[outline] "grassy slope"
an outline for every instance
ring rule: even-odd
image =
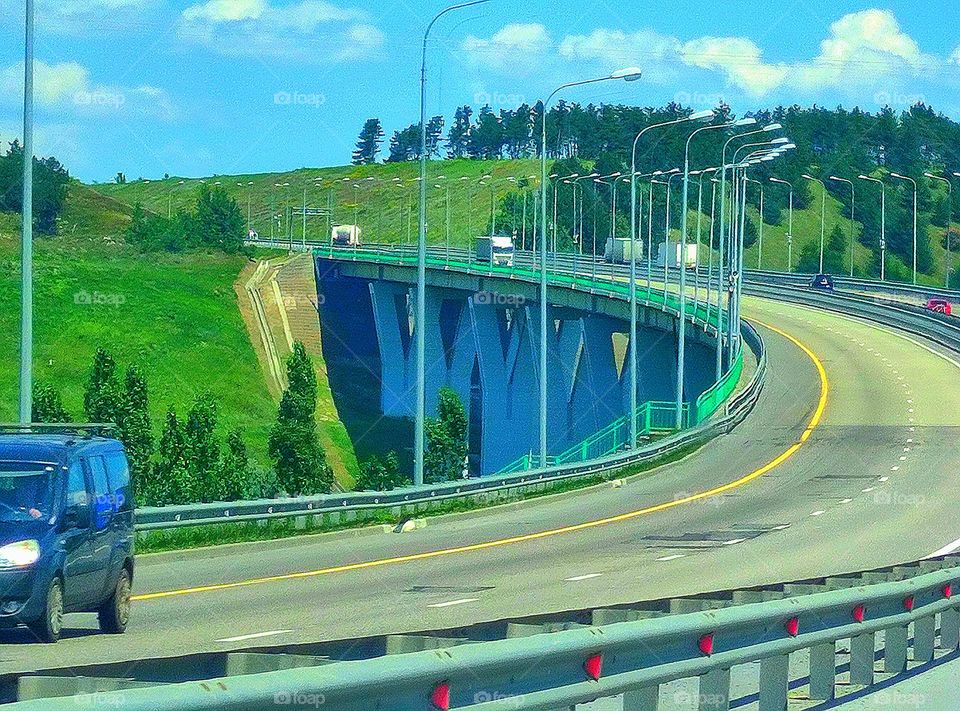
[[[35,249],[35,378],[60,387],[68,410],[77,417],[82,413],[82,395],[94,350],[101,345],[110,348],[120,362],[142,365],[151,389],[152,410],[157,428],[167,407],[173,404],[182,414],[199,392],[207,389],[221,400],[223,425],[242,428],[256,460],[266,460],[266,436],[276,413],[238,311],[232,285],[244,263],[243,258],[220,255],[142,255],[115,240],[128,220],[129,208],[83,187],[73,185],[58,238],[37,238]],[[0,361],[6,365],[0,369],[0,420],[11,420],[15,415],[19,301],[19,231],[16,220],[4,215],[0,225]],[[78,305],[76,295],[85,292],[115,296],[120,305]]]
[[[253,226],[263,237],[270,236],[271,200],[280,206],[286,198],[294,206],[302,205],[305,186],[308,206],[327,207],[331,184],[333,193],[334,221],[361,224],[367,242],[402,242],[416,238],[416,164],[405,163],[299,170],[287,173],[210,177],[207,182],[217,181],[245,207],[249,202]],[[451,185],[451,238],[454,244],[466,245],[488,223],[490,210],[490,188],[476,185],[482,175],[493,175],[496,194],[503,195],[514,186],[504,178],[538,175],[540,166],[536,160],[505,161],[480,161],[459,160],[433,163],[429,166],[429,240],[435,243],[443,242],[445,222],[445,188],[437,189],[436,185]],[[169,205],[175,210],[193,202],[198,180],[186,180],[183,186],[176,177],[163,181],[140,182],[123,185],[106,184],[94,186],[99,192],[119,198],[130,205],[140,201],[145,207],[165,214]],[[769,269],[785,270],[787,265],[787,216],[785,211],[780,226],[764,226],[763,267]],[[794,265],[797,261],[806,241],[820,242],[819,199],[814,199],[809,209],[794,211]],[[848,235],[851,221],[841,215],[841,203],[827,195],[827,237],[838,222]],[[865,273],[871,263],[871,251],[858,242],[854,250],[858,273]],[[326,218],[311,218],[307,231],[308,238],[326,238]],[[933,283],[943,283],[943,249],[934,237],[938,271],[924,279]],[[745,253],[745,263],[750,268],[757,267],[759,246],[755,245]],[[293,232],[297,238],[301,235],[302,223],[295,219]],[[314,181],[316,177],[324,178],[321,188]],[[290,183],[289,188],[275,188],[277,184]],[[863,229],[858,222],[855,226],[857,236]],[[757,211],[752,209],[753,219],[757,220]],[[395,177],[404,187],[397,187]],[[472,213],[468,208],[472,197]]]

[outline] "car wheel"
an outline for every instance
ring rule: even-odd
[[[62,580],[57,576],[51,583],[47,593],[46,603],[43,616],[37,621],[28,625],[40,641],[47,643],[55,643],[59,641],[62,632],[64,609]]]
[[[120,575],[112,595],[98,611],[99,626],[102,632],[110,634],[121,634],[125,631],[129,621],[131,606],[131,583],[129,573],[125,568]]]

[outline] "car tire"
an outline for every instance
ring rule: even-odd
[[[123,568],[113,591],[110,597],[100,608],[98,612],[99,625],[102,632],[110,634],[124,634],[129,621],[131,604],[131,582],[129,572]]]
[[[58,642],[61,636],[63,624],[64,609],[63,586],[62,581],[59,577],[55,577],[48,588],[43,614],[40,619],[28,626],[41,642],[52,644]]]

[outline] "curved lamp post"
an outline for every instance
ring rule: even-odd
[[[539,465],[544,468],[547,464],[548,445],[547,438],[547,383],[546,379],[547,361],[547,323],[548,311],[547,307],[546,222],[547,158],[547,132],[546,127],[550,102],[557,94],[565,89],[614,80],[635,81],[640,79],[642,72],[637,68],[627,68],[613,73],[608,76],[566,83],[558,87],[542,102],[541,133],[541,222],[542,237],[541,242],[540,307],[540,329],[539,406],[540,452]]]
[[[881,281],[885,281],[885,263],[886,243],[885,224],[886,226],[885,190],[886,186],[884,182],[880,179],[865,175],[859,175],[858,179],[878,184],[881,186],[881,230],[879,243],[881,255],[880,259],[881,273]]]
[[[855,224],[856,192],[855,185],[852,180],[847,179],[835,176],[830,176],[829,180],[846,184],[850,186],[852,199],[851,208],[850,250],[850,277],[853,278],[854,274],[855,244]]]
[[[890,177],[906,181],[911,183],[913,187],[913,249],[912,270],[913,274],[912,283],[916,286],[918,273],[917,264],[918,234],[918,185],[916,180],[907,176],[897,173],[891,173]]]

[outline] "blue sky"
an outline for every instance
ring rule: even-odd
[[[419,42],[425,21],[444,4],[409,0],[37,0],[37,146],[39,154],[55,154],[83,180],[109,180],[120,170],[129,177],[275,171],[347,163],[363,119],[379,116],[388,132],[417,120]],[[783,103],[859,106],[874,112],[886,103],[902,108],[919,99],[960,120],[960,3],[950,0],[921,3],[910,0],[755,0],[640,2],[629,0],[497,0],[446,18],[438,24],[430,50],[429,112],[450,115],[457,104],[490,104],[496,109],[536,100],[560,83],[632,65],[644,69],[642,82],[600,85],[568,94],[570,100],[658,105],[675,99],[699,109],[726,100],[738,113]],[[23,0],[0,0],[0,140],[20,134]]]

